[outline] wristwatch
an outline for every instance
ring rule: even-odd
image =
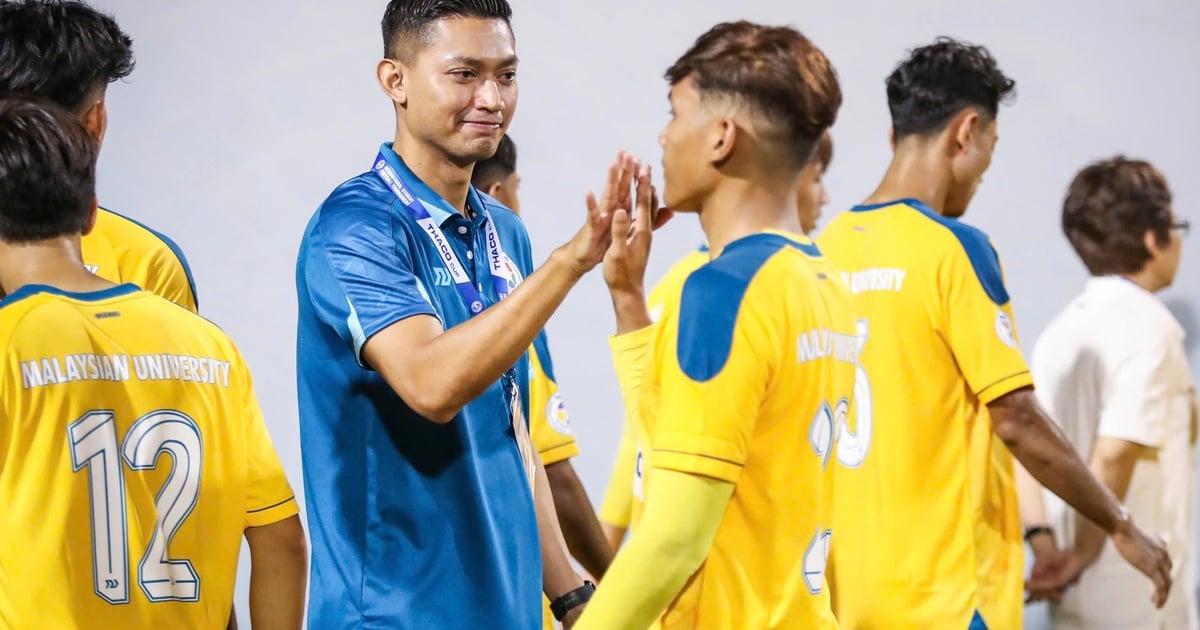
[[[1037,525],[1026,528],[1024,535],[1024,541],[1029,542],[1036,536],[1044,534],[1049,535],[1053,537],[1054,531],[1049,525]]]
[[[590,581],[585,581],[584,585],[566,593],[556,599],[550,604],[550,608],[556,620],[561,622],[569,611],[589,601],[596,590],[596,585]]]

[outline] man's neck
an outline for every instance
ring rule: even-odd
[[[80,240],[78,236],[59,238],[19,245],[0,243],[0,286],[5,294],[11,294],[27,285],[47,285],[69,292],[92,292],[114,287],[113,283],[98,277],[87,270],[82,261]]]
[[[426,185],[445,200],[460,213],[467,215],[467,205],[473,169],[473,164],[465,167],[450,160],[445,154],[398,131],[393,144],[393,149],[411,171]]]
[[[797,222],[796,198],[791,187],[784,185],[774,186],[748,180],[730,178],[719,184],[712,194],[703,202],[699,212],[700,222],[710,249],[710,258],[717,258],[727,245],[741,238],[770,229],[798,232],[792,224]]]
[[[917,199],[939,214],[944,213],[950,186],[948,170],[931,151],[922,150],[923,146],[896,151],[883,179],[875,191],[863,203],[867,205],[890,202],[901,199]]]
[[[1127,274],[1121,274],[1122,277],[1136,285],[1151,293],[1156,293],[1168,286],[1150,269],[1148,264],[1138,272]]]

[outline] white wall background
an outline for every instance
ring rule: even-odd
[[[828,215],[851,205],[872,191],[889,158],[884,78],[907,49],[945,33],[987,44],[1018,85],[1018,101],[1002,112],[996,158],[966,220],[988,231],[1002,253],[1026,351],[1051,316],[1079,289],[1086,275],[1057,228],[1062,196],[1073,173],[1089,160],[1122,152],[1152,160],[1174,186],[1178,214],[1200,221],[1200,180],[1195,177],[1195,152],[1200,140],[1200,84],[1193,73],[1200,60],[1200,5],[1192,0],[1121,1],[949,0],[788,2],[784,0],[615,0],[608,2],[514,1],[522,97],[511,133],[519,145],[523,204],[538,260],[574,232],[583,214],[583,192],[602,183],[603,169],[620,146],[658,164],[657,135],[667,116],[663,70],[702,32],[717,21],[740,18],[798,26],[824,48],[840,73],[846,101],[836,126]],[[256,374],[257,388],[274,439],[296,488],[301,491],[295,389],[293,268],[300,234],[312,212],[334,185],[369,168],[379,142],[393,135],[392,107],[378,90],[372,73],[382,50],[378,25],[385,1],[232,0],[97,0],[134,39],[138,66],[131,79],[109,90],[110,128],[100,165],[101,201],[170,234],[187,252],[198,283],[201,311],[238,341]],[[598,272],[582,281],[549,325],[556,367],[583,450],[575,463],[595,502],[602,496],[621,421],[621,406],[605,343],[614,323]],[[650,273],[655,276],[701,239],[693,219],[685,217],[659,237]],[[1200,252],[1194,235],[1170,300],[1200,307]],[[247,622],[245,571],[237,597],[241,618]]]

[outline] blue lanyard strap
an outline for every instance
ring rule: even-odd
[[[485,309],[483,296],[471,281],[440,226],[432,218],[425,207],[408,188],[381,152],[377,157],[373,170],[400,201],[431,241],[439,256],[447,267],[458,290],[472,317]],[[499,299],[504,300],[520,282],[514,274],[511,279],[507,265],[511,264],[504,252],[490,213],[483,207],[481,212],[485,219],[485,231],[488,261],[493,284]],[[508,370],[505,375],[515,389],[515,367]]]

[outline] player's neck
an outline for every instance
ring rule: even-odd
[[[465,216],[474,164],[464,166],[453,161],[440,150],[418,141],[398,130],[393,145],[393,149],[411,171],[426,185]]]
[[[798,214],[794,192],[790,186],[744,179],[728,178],[721,182],[702,204],[699,213],[700,222],[710,249],[710,258],[716,258],[727,245],[741,238],[770,229],[799,232]]]
[[[939,214],[943,213],[951,185],[949,171],[942,160],[933,152],[915,148],[910,150],[899,150],[894,153],[893,159],[879,186],[863,203],[869,205],[905,199],[917,199]]]
[[[96,276],[87,270],[82,261],[79,237],[65,237],[24,244],[0,244],[0,286],[5,294],[10,294],[25,286],[32,285],[45,285],[72,292],[90,292],[111,288],[114,284]]]

